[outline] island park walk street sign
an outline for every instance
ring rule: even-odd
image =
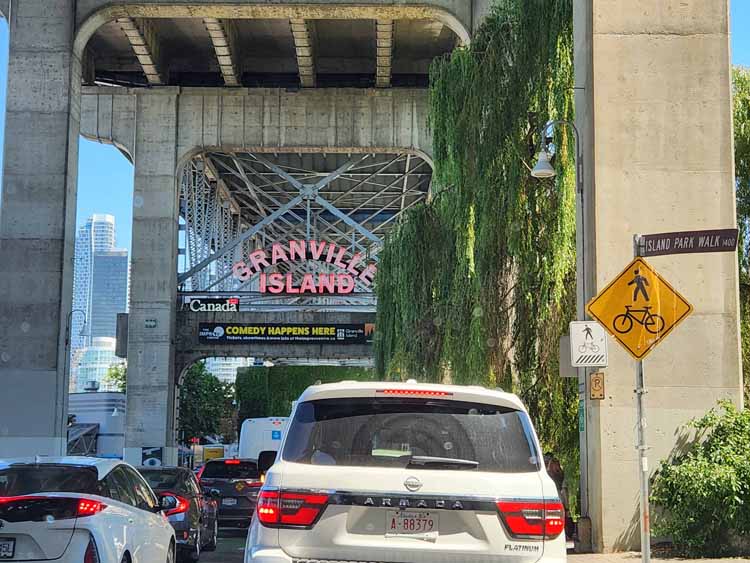
[[[615,338],[620,342],[636,360],[641,360],[693,311],[692,305],[681,295],[642,258],[636,258],[608,285],[587,305],[587,312],[595,319]]]

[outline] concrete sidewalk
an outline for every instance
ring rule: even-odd
[[[641,560],[641,556],[639,552],[628,552],[626,553],[598,554],[568,554],[568,563],[637,563]],[[746,561],[750,561],[750,559],[746,558],[700,559],[685,559],[674,557],[665,558],[652,556],[652,561],[664,562],[697,563],[711,563],[726,562],[737,563]]]

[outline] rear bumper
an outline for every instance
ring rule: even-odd
[[[256,549],[246,550],[244,563],[292,563],[292,559],[280,549],[264,548],[258,548]]]
[[[239,526],[249,526],[252,521],[255,505],[251,507],[233,508],[229,509],[223,507],[219,509],[217,517],[220,526],[230,526],[234,527]]]

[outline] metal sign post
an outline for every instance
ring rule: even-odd
[[[640,525],[641,537],[641,558],[643,563],[651,563],[651,546],[649,485],[648,478],[648,463],[646,437],[646,421],[644,399],[646,393],[643,364],[643,359],[637,359],[636,364],[636,387],[635,391],[637,407],[637,443],[636,447],[639,454],[640,505],[640,513],[641,521]],[[641,243],[641,235],[634,235],[634,259],[640,257]]]

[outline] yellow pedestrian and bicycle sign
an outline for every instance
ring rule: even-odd
[[[642,359],[682,321],[693,311],[692,305],[681,295],[644,260],[637,257],[606,287],[587,305],[587,312],[595,319],[638,360]]]

